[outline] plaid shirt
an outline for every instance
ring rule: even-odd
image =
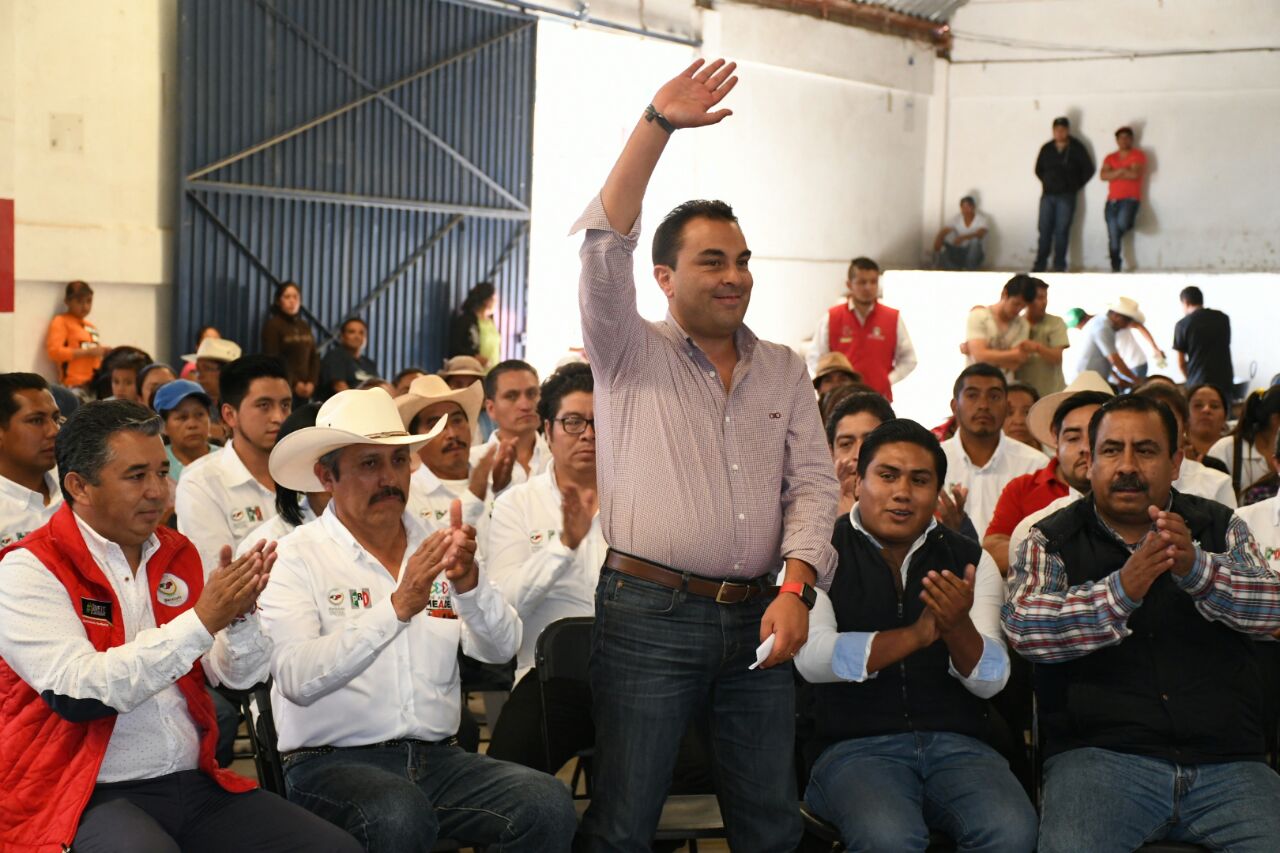
[[[1127,626],[1128,617],[1142,604],[1125,595],[1118,570],[1099,580],[1070,587],[1066,568],[1060,556],[1046,551],[1046,535],[1036,526],[1020,548],[1010,573],[1010,595],[1002,610],[1003,627],[1012,647],[1024,656],[1042,663],[1068,661],[1122,641],[1132,632]],[[1267,635],[1280,627],[1280,575],[1271,572],[1245,521],[1233,514],[1226,535],[1226,554],[1205,553],[1196,543],[1192,569],[1184,576],[1169,572],[1174,583],[1192,597],[1201,616],[1247,634]],[[1131,553],[1140,545],[1126,543],[1104,523],[1104,527]]]
[[[743,325],[735,334],[738,357],[728,394],[715,366],[669,314],[660,324],[644,320],[637,311],[632,257],[640,229],[639,217],[627,236],[612,230],[598,195],[573,228],[586,231],[581,251],[580,307],[585,346],[594,372],[598,478],[604,536],[611,548],[712,579],[752,579],[778,570],[784,557],[800,559],[816,569],[819,586],[826,589],[837,562],[831,541],[839,490],[804,360],[786,346],[760,340]]]

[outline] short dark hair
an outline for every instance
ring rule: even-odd
[[[1149,381],[1133,393],[1160,401],[1166,404],[1173,413],[1179,417],[1184,425],[1188,424],[1190,413],[1188,400],[1176,386],[1158,382],[1153,383]]]
[[[1064,399],[1055,410],[1051,422],[1051,431],[1055,437],[1059,435],[1062,424],[1071,412],[1081,408],[1093,405],[1101,406],[1113,399],[1114,395],[1099,391],[1082,391],[1073,394]]]
[[[1041,286],[1048,287],[1046,283],[1025,273],[1020,273],[1015,275],[1007,281],[1002,290],[1002,298],[1009,298],[1019,297],[1028,302],[1035,301],[1037,289]]]
[[[971,205],[976,207],[976,201],[972,195],[964,195],[960,200],[960,204],[964,204],[967,203]]]
[[[537,380],[538,376],[536,369],[525,361],[517,359],[509,359],[499,363],[489,370],[483,380],[484,395],[486,400],[494,400],[497,389],[497,380],[501,375],[512,372],[525,371],[531,373]]]
[[[590,366],[584,363],[570,363],[564,365],[554,372],[542,383],[537,411],[541,422],[545,423],[554,420],[564,397],[575,392],[593,393],[593,376]]]
[[[66,487],[66,479],[69,473],[75,473],[91,484],[98,484],[101,470],[110,460],[109,438],[118,432],[127,431],[137,432],[147,436],[160,436],[162,421],[156,413],[141,404],[123,400],[94,401],[82,406],[68,418],[59,431],[55,443],[55,451],[61,489],[67,504],[75,502]]]
[[[239,358],[223,366],[219,376],[219,391],[221,403],[230,405],[237,410],[248,393],[253,380],[263,378],[276,378],[284,380],[288,385],[288,374],[284,365],[277,357],[258,354],[253,354]]]
[[[1170,453],[1171,458],[1180,448],[1177,432],[1177,424],[1173,412],[1164,402],[1153,397],[1136,394],[1130,394],[1111,398],[1092,415],[1088,429],[1089,443],[1091,452],[1096,451],[1097,436],[1103,419],[1109,414],[1117,412],[1157,413],[1164,425]]]
[[[420,374],[424,375],[428,372],[422,368],[410,366],[403,369],[396,373],[391,383],[393,386],[398,385],[401,380],[412,374]]]
[[[1193,285],[1185,288],[1180,292],[1180,299],[1184,304],[1196,306],[1203,306],[1204,303],[1203,294],[1199,287]]]
[[[863,413],[867,413],[879,419],[881,423],[895,419],[896,415],[890,403],[881,394],[873,392],[856,392],[845,397],[837,402],[826,421],[825,428],[829,447],[833,447],[838,425],[843,418]]]
[[[1053,119],[1052,125],[1055,127],[1059,126],[1070,127],[1070,120],[1065,116],[1059,116]]]
[[[339,329],[340,333],[345,331],[346,327],[352,323],[360,323],[367,331],[369,327],[367,322],[361,316],[352,316],[345,319]]]
[[[731,206],[724,201],[699,199],[684,202],[668,213],[659,224],[654,235],[652,247],[652,261],[655,266],[662,265],[675,269],[678,254],[682,246],[683,227],[690,221],[697,218],[703,218],[734,223],[738,220]]]
[[[947,461],[946,456],[936,436],[929,430],[913,420],[901,418],[896,418],[884,422],[869,434],[864,440],[859,452],[857,471],[860,478],[865,477],[870,464],[881,446],[892,443],[911,443],[928,450],[933,458],[938,487],[941,488],[945,480],[947,469]]]
[[[855,258],[851,261],[847,271],[847,279],[852,280],[855,274],[855,270],[874,271],[878,273],[882,271],[878,263],[869,257],[861,256]]]
[[[275,504],[278,514],[292,527],[297,527],[304,523],[300,504],[301,493],[276,482]],[[320,404],[316,403],[308,403],[292,411],[282,424],[277,437],[277,442],[293,432],[303,428],[314,427]]]
[[[20,372],[0,373],[0,428],[7,429],[13,415],[17,413],[19,406],[16,398],[17,392],[31,390],[35,391],[50,390],[48,382],[39,374]]]
[[[999,379],[1002,386],[1007,392],[1008,384],[1003,371],[993,365],[979,362],[965,368],[958,376],[953,385],[953,400],[958,400],[968,377],[977,376]]]
[[[72,280],[66,285],[64,293],[64,299],[68,299],[78,298],[85,295],[92,295],[94,291],[88,283],[82,280]]]
[[[1116,130],[1114,136],[1118,137],[1123,134],[1125,134],[1132,138],[1134,137],[1134,132],[1131,127],[1127,126],[1122,126]]]
[[[1022,392],[1027,394],[1032,398],[1033,402],[1038,402],[1041,395],[1034,387],[1025,383],[1016,382],[1006,385],[1006,396],[1016,392]]]

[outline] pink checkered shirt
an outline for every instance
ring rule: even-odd
[[[573,227],[586,232],[581,252],[580,308],[585,344],[594,373],[598,476],[604,537],[612,548],[658,563],[715,579],[749,579],[777,571],[785,558],[797,558],[816,568],[820,587],[826,588],[837,563],[831,541],[839,488],[804,360],[787,347],[761,340],[743,325],[735,336],[739,358],[728,395],[714,366],[668,313],[663,323],[646,322],[637,311],[632,255],[638,241],[639,219],[626,237],[612,230],[598,195]]]

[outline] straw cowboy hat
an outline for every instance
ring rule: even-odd
[[[843,353],[832,351],[824,354],[819,358],[812,378],[815,388],[824,377],[833,373],[846,373],[856,381],[862,381],[862,376],[853,367],[850,361]]]
[[[1107,306],[1107,310],[1119,314],[1128,318],[1139,324],[1145,324],[1145,316],[1139,308],[1138,303],[1131,298],[1122,296]]]
[[[455,402],[462,408],[468,419],[469,423],[474,425],[477,421],[484,398],[482,383],[477,381],[463,389],[454,390],[450,388],[445,380],[438,375],[432,374],[424,374],[413,380],[405,394],[395,399],[395,404],[404,428],[408,429],[415,416],[424,409],[434,404],[442,402]]]
[[[314,472],[315,463],[328,452],[351,445],[404,446],[415,451],[444,429],[446,418],[440,418],[426,435],[408,435],[392,398],[381,388],[364,390],[345,390],[336,394],[322,405],[316,417],[316,426],[297,430],[279,441],[269,456],[269,470],[274,480],[281,485],[299,492],[320,492],[325,490]]]
[[[1056,447],[1056,441],[1051,428],[1053,418],[1060,404],[1074,394],[1085,391],[1098,391],[1114,397],[1114,391],[1104,378],[1094,371],[1083,371],[1063,390],[1040,398],[1029,410],[1027,420],[1029,430],[1036,439],[1048,447]]]
[[[478,360],[470,356],[456,356],[446,360],[442,368],[439,372],[440,376],[447,378],[453,376],[472,376],[480,378],[485,377],[485,370]]]
[[[231,362],[240,358],[242,354],[241,347],[232,341],[219,338],[206,338],[200,343],[196,353],[182,355],[183,362],[194,362],[200,359],[205,359],[226,362]]]

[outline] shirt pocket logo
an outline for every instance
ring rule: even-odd
[[[179,606],[187,601],[189,591],[186,582],[171,573],[165,573],[161,578],[156,590],[157,600],[160,604],[172,607]]]

